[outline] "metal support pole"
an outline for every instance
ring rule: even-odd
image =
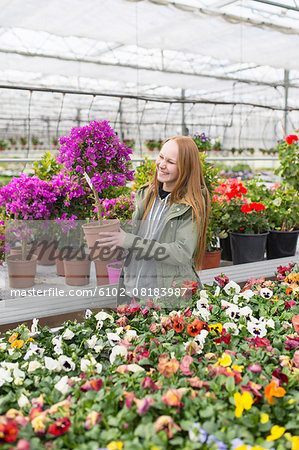
[[[119,106],[119,135],[120,141],[123,141],[123,134],[122,121],[123,117],[122,112],[123,114],[122,107],[122,99],[120,99]]]
[[[185,105],[184,101],[185,97],[185,89],[182,89],[181,92],[182,107],[181,110],[182,115],[181,118],[181,132],[182,136],[187,136],[188,134],[188,130],[185,123]]]
[[[285,107],[284,114],[284,130],[286,135],[288,135],[288,102],[289,84],[289,70],[284,70],[284,94],[285,92],[284,99],[284,109]]]

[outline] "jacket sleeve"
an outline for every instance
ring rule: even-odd
[[[144,256],[148,259],[154,259],[160,262],[164,262],[171,265],[190,265],[198,244],[199,232],[196,222],[192,222],[192,214],[191,208],[179,218],[173,219],[178,221],[175,238],[174,242],[166,243],[161,243],[157,241],[145,239],[131,233],[127,233],[124,243],[123,248],[130,251],[136,251],[141,260]],[[167,229],[170,230],[170,224],[169,221]]]

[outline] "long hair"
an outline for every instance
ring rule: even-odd
[[[192,221],[194,221],[194,215],[199,232],[199,237],[198,244],[195,255],[195,265],[197,270],[199,270],[202,262],[206,244],[206,235],[210,210],[210,196],[204,180],[203,171],[198,149],[192,138],[184,136],[176,136],[166,140],[163,145],[170,140],[174,140],[178,147],[178,178],[170,196],[170,206],[174,203],[181,203],[190,205],[192,209]],[[149,188],[145,202],[145,210],[143,219],[144,221],[151,208],[158,193],[159,187],[159,182],[157,178],[157,170],[151,181],[147,183]]]

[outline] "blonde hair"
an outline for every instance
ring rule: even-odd
[[[178,168],[178,178],[170,196],[170,206],[174,203],[183,203],[191,206],[192,210],[192,222],[195,217],[199,232],[199,237],[198,244],[195,255],[195,266],[198,271],[201,265],[206,245],[206,236],[210,206],[210,196],[204,180],[203,171],[198,149],[192,138],[184,136],[176,136],[166,140],[163,144],[174,139],[178,147],[178,158],[177,162]],[[157,173],[156,171],[151,181],[146,184],[149,188],[145,202],[145,209],[143,221],[149,212],[158,193],[159,187],[159,182],[157,178]]]

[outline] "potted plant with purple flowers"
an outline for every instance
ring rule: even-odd
[[[107,264],[110,252],[107,249],[104,256],[102,248],[97,248],[97,243],[100,231],[119,231],[119,221],[116,219],[103,222],[102,215],[100,197],[105,198],[105,192],[112,187],[116,187],[125,186],[127,181],[133,181],[133,170],[130,170],[130,157],[132,150],[123,143],[120,142],[119,138],[107,121],[100,122],[94,121],[84,127],[76,127],[72,129],[70,135],[60,138],[60,145],[59,154],[57,161],[65,166],[67,170],[86,179],[92,192],[98,221],[94,221],[83,225],[84,232],[88,246],[93,255],[93,259],[99,259],[105,256],[105,260]],[[100,263],[104,262],[100,260],[99,263],[101,266],[100,270],[106,269],[106,265],[102,267]]]

